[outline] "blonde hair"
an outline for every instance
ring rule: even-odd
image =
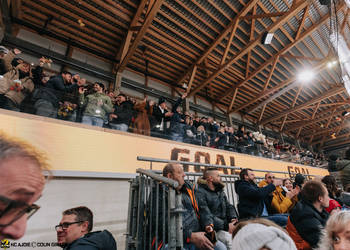
[[[345,230],[346,226],[350,223],[350,211],[338,211],[340,212],[336,212],[330,216],[328,220],[325,228],[322,232],[322,235],[318,249],[319,250],[332,250],[334,249],[333,244],[333,237],[335,233],[339,233]]]

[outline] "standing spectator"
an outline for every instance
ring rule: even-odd
[[[171,116],[170,125],[170,134],[171,140],[182,142],[183,141],[184,127],[183,123],[184,121],[180,113],[180,107],[179,107],[182,102],[182,100],[186,98],[187,94],[188,93],[184,93],[181,97],[179,97],[175,103],[172,108],[172,111],[173,115]]]
[[[82,206],[78,207],[72,208],[64,211],[60,224],[55,226],[55,230],[57,231],[57,240],[58,244],[66,250],[116,250],[117,246],[114,238],[108,230],[91,232],[93,227],[93,214],[89,208]]]
[[[203,125],[199,125],[201,126],[198,126],[197,131],[195,138],[195,144],[202,146],[210,146],[209,137],[206,133],[205,129]]]
[[[337,178],[339,178],[344,188],[348,186],[350,183],[350,148],[345,151],[345,156],[343,160],[337,160],[338,157],[334,155],[331,155],[329,159],[328,169],[332,176],[333,174],[337,180]]]
[[[133,104],[129,101],[126,99],[126,95],[122,94],[119,94],[116,99],[116,103],[114,106],[114,112],[109,116],[110,118],[110,123],[111,128],[127,132],[128,130],[129,125],[131,121],[132,115],[132,110]]]
[[[152,115],[154,102],[153,101],[149,101],[148,102],[146,98],[141,102],[137,103],[134,106],[134,110],[137,112],[136,117],[134,121],[134,127],[133,132],[139,134],[150,136],[150,127],[149,114],[150,116]]]
[[[151,119],[151,132],[152,136],[160,137],[163,138],[167,138],[166,133],[166,128],[167,130],[166,123],[168,121],[170,121],[170,117],[174,114],[172,112],[167,111],[166,101],[163,97],[159,98],[158,105],[154,105],[152,114]]]
[[[184,133],[184,140],[182,140],[186,143],[194,143],[194,139],[196,134],[196,129],[193,125],[193,121],[191,117],[187,115],[185,116]]]
[[[319,242],[321,235],[321,231],[324,227],[328,218],[328,214],[325,210],[329,205],[329,200],[328,191],[320,181],[312,180],[305,183],[301,191],[301,201],[296,204],[295,208],[291,211],[286,228],[289,234],[294,241],[298,249],[310,249],[316,247]]]
[[[238,216],[235,207],[231,204],[230,204],[224,191],[224,184],[221,180],[220,174],[217,168],[207,168],[203,174],[203,178],[198,178],[198,190],[197,195],[199,208],[201,212],[201,216],[200,219],[202,224],[205,228],[207,232],[212,232],[212,230],[216,230],[218,239],[225,244],[228,249],[231,249],[231,240],[233,231],[238,218]]]
[[[227,135],[225,133],[225,129],[224,127],[220,127],[218,133],[215,133],[216,137],[214,140],[214,144],[216,148],[221,149],[225,149],[225,145],[227,144]]]
[[[36,114],[47,117],[56,118],[57,116],[57,111],[59,106],[59,102],[61,102],[62,98],[65,93],[72,92],[79,87],[79,83],[70,84],[71,82],[71,72],[64,71],[59,75],[53,77],[46,83],[45,87],[39,89],[34,97],[35,101]]]
[[[94,89],[95,93],[88,95],[85,98],[84,94],[86,90],[83,87],[79,88],[79,102],[81,107],[86,106],[83,114],[82,123],[84,124],[102,127],[106,119],[107,115],[113,111],[111,100],[108,96],[104,94],[104,84],[96,82],[94,85]]]

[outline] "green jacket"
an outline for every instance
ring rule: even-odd
[[[109,113],[113,112],[113,105],[112,105],[110,97],[102,93],[95,93],[93,94],[87,95],[85,98],[84,94],[79,94],[79,102],[80,106],[86,106],[84,113],[84,115],[102,118],[104,121],[107,117],[105,116]],[[98,104],[99,99],[100,101],[101,99],[103,104],[100,107]]]
[[[334,161],[330,161],[328,166],[329,172],[338,172],[339,174],[340,180],[345,190],[346,186],[350,184],[350,160],[344,159],[345,160]]]

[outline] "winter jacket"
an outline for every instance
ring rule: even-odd
[[[113,113],[117,115],[117,118],[113,118],[111,122],[109,123],[118,124],[125,124],[129,126],[130,123],[132,118],[132,114],[133,110],[132,111],[133,105],[130,101],[125,101],[120,104],[121,105],[115,104],[114,107],[114,111]]]
[[[46,83],[45,87],[38,89],[38,90],[34,97],[36,99],[43,99],[52,103],[55,107],[59,107],[59,102],[61,102],[65,93],[69,93],[72,92],[78,88],[78,84],[71,84],[65,85],[65,82],[61,74],[53,77]]]
[[[184,126],[182,117],[181,116],[176,110],[181,103],[182,102],[182,98],[180,96],[175,103],[172,108],[173,116],[171,117],[170,124],[170,129],[171,133],[172,133],[183,135],[184,133],[184,129],[183,131]]]
[[[102,231],[91,232],[76,240],[64,248],[64,250],[116,250],[117,246],[116,242],[114,238],[110,232],[106,230]]]
[[[293,240],[298,250],[312,250],[312,249],[309,243],[302,238],[292,223],[291,224],[290,217],[288,217],[288,219],[286,229],[289,235]]]
[[[201,217],[200,218],[201,224],[203,228],[208,225],[214,225],[214,230],[216,231],[223,230],[228,231],[229,227],[228,224],[234,219],[238,218],[238,216],[235,207],[231,204],[229,202],[225,193],[222,188],[214,191],[209,188],[207,184],[206,180],[200,178],[198,181],[199,186],[198,187],[197,195],[200,212]]]
[[[289,213],[289,211],[293,208],[297,201],[297,198],[292,200],[288,198],[283,194],[283,190],[282,188],[278,186],[272,194],[273,196],[272,195],[271,205],[273,209],[273,213],[278,213],[276,214],[285,213]],[[259,183],[259,187],[263,187],[267,185],[267,182],[264,180]]]
[[[206,146],[207,142],[209,141],[209,137],[208,136],[205,132],[206,131],[198,132],[197,130],[197,134],[195,136],[194,142],[196,145],[205,146]]]
[[[5,66],[7,72],[3,75],[3,79],[1,79],[0,84],[2,84],[0,93],[5,95],[9,99],[17,105],[19,106],[26,96],[30,94],[34,89],[34,84],[32,78],[29,76],[21,77],[20,70],[16,67],[12,67],[11,62],[15,56],[13,52],[9,52],[3,59]],[[19,84],[21,87],[20,89]],[[15,81],[21,81],[20,82]],[[18,85],[18,87],[15,86]]]
[[[321,213],[309,202],[304,200],[299,201],[291,212],[289,217],[290,221],[293,225],[300,236],[304,240],[312,247],[316,247],[320,239],[321,232],[325,225],[329,215],[324,209]],[[288,226],[287,230],[288,232]]]
[[[244,180],[237,180],[235,183],[235,190],[239,197],[238,210],[240,219],[245,218],[249,218],[260,217],[263,211],[265,199],[269,198],[270,193],[275,190],[275,187],[272,183],[264,187],[260,188],[254,183],[249,182]],[[268,207],[268,204],[265,205]]]
[[[339,177],[344,188],[346,188],[350,183],[350,160],[344,159],[345,160],[335,161],[329,161],[328,168],[330,172],[338,172],[339,170]]]
[[[86,106],[84,113],[84,115],[89,116],[98,117],[104,119],[106,119],[107,114],[112,112],[113,110],[113,105],[112,105],[110,97],[102,93],[97,93],[96,91],[96,93],[88,95],[85,98],[84,94],[80,94],[79,97],[79,102],[80,106]],[[99,100],[101,100],[103,104],[100,107],[98,104]]]

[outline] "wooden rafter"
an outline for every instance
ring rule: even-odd
[[[254,37],[255,27],[255,19],[252,19],[251,22],[250,36],[249,41],[252,41]],[[249,74],[250,61],[251,57],[251,51],[249,51],[247,56],[246,71],[245,71],[246,73],[245,78],[247,78]],[[257,5],[254,5],[252,12],[253,16],[256,12]]]
[[[129,61],[134,54],[137,48],[143,37],[146,33],[154,18],[162,4],[164,0],[156,0],[152,6],[150,11],[146,17],[143,24],[141,28],[137,34],[133,42],[129,48],[126,54],[118,68],[118,72],[122,72],[126,67]]]
[[[342,85],[338,85],[333,87],[325,93],[324,94],[313,99],[305,103],[294,107],[295,108],[285,110],[277,114],[266,119],[261,122],[262,125],[266,124],[272,121],[280,118],[287,114],[289,114],[303,109],[311,105],[329,97],[339,94],[344,91],[344,87]]]
[[[244,16],[241,17],[241,19],[248,20],[258,19],[262,18],[266,18],[277,17],[282,16],[288,13],[289,12],[275,12],[277,13],[272,13],[256,14]]]
[[[302,89],[302,86],[299,86],[298,90],[295,96],[292,104],[291,107],[292,109],[295,106],[296,102],[299,97],[300,93]],[[289,115],[285,115],[285,116],[281,125],[280,130],[281,131],[282,131],[288,116]]]
[[[190,90],[192,86],[193,81],[196,74],[197,68],[196,64],[195,66],[193,66],[192,72],[189,80],[186,92],[188,93]]]
[[[246,15],[250,10],[259,0],[251,0],[232,20],[228,26],[225,29],[216,39],[202,54],[196,61],[193,65],[197,65],[199,64],[217,47],[228,34],[229,32],[233,30],[233,26],[234,26],[241,16]],[[177,84],[181,84],[186,78],[187,76],[190,72],[190,68],[178,79]]]

